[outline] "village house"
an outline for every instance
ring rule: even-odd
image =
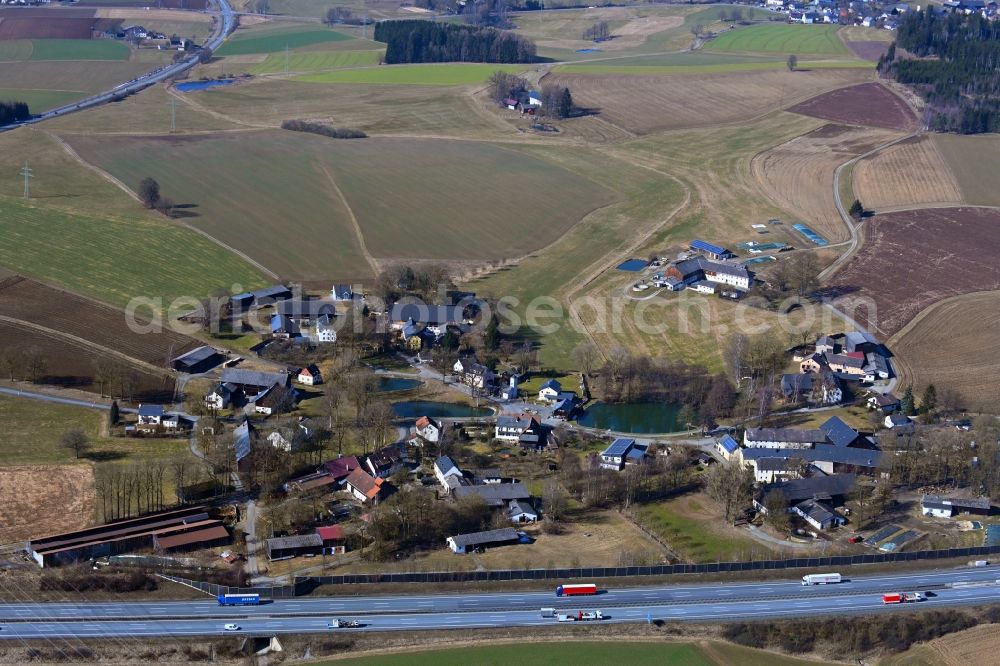
[[[901,406],[900,400],[894,394],[888,393],[886,394],[876,394],[869,397],[867,401],[867,407],[871,410],[879,410],[886,414],[891,414],[897,412]]]
[[[335,284],[331,290],[331,298],[335,301],[339,302],[352,301],[355,297],[354,291],[350,285],[344,284]]]
[[[745,291],[749,291],[752,281],[752,276],[746,267],[740,264],[726,263],[711,260],[699,255],[694,257],[679,261],[667,268],[663,275],[664,280],[674,279],[673,283],[678,289],[687,286],[700,282],[705,281],[727,285]]]
[[[413,325],[429,332],[436,338],[443,337],[449,325],[459,327],[465,323],[464,308],[459,306],[439,305],[428,305],[421,303],[396,303],[390,308],[389,317],[391,328],[397,331],[403,331],[408,325]]]
[[[265,372],[239,368],[224,368],[220,382],[225,385],[230,385],[234,390],[238,389],[250,398],[266,391],[275,385],[288,386],[291,380],[287,373],[279,372]]]
[[[276,305],[276,313],[287,318],[300,327],[310,327],[320,317],[334,318],[336,314],[334,305],[329,302],[313,299],[315,300],[285,300]]]
[[[537,522],[539,516],[529,502],[523,500],[511,499],[508,504],[506,514],[508,518],[511,522],[516,524],[531,523]]]
[[[219,410],[224,409],[234,402],[239,393],[238,387],[234,384],[228,383],[226,384],[219,384],[214,388],[204,397],[204,401],[207,406],[213,409]]]
[[[259,395],[254,402],[254,411],[259,414],[263,414],[267,416],[290,411],[295,408],[296,395],[294,390],[282,385],[275,384],[262,395]]]
[[[562,393],[561,383],[554,379],[550,379],[543,383],[538,392],[538,400],[548,402],[553,402],[557,400],[560,393]]]
[[[270,321],[270,331],[273,338],[282,339],[289,339],[299,337],[300,330],[297,324],[290,318],[281,314],[272,314]]]
[[[512,483],[505,483],[481,485],[461,485],[452,489],[451,494],[457,500],[472,496],[476,496],[482,499],[489,508],[504,508],[511,500],[526,501],[530,500],[531,494],[521,482]]]
[[[361,463],[356,456],[342,456],[335,459],[327,461],[321,465],[321,470],[332,477],[336,483],[341,484],[354,471],[361,468]]]
[[[496,380],[496,376],[494,372],[487,367],[483,365],[473,356],[468,356],[463,358],[458,359],[453,366],[453,370],[458,377],[460,383],[480,391],[491,392],[494,388]]]
[[[297,375],[297,379],[298,383],[311,386],[318,385],[323,383],[322,375],[318,367],[314,363],[300,369]]]
[[[808,500],[814,500],[822,503],[827,507],[835,507],[842,506],[856,485],[856,474],[839,474],[827,476],[816,476],[763,485],[756,493],[753,503],[755,508],[761,513],[767,515],[767,510],[764,504],[764,500],[771,492],[780,491],[788,503],[788,511],[792,512],[794,507]]]
[[[720,455],[724,459],[728,461],[732,459],[733,455],[738,451],[739,445],[733,437],[727,434],[717,441],[714,448]]]
[[[165,413],[162,405],[145,404],[141,403],[138,408],[138,412],[137,429],[144,427],[155,429],[160,426]]]
[[[364,504],[378,504],[384,492],[385,479],[378,477],[374,477],[363,469],[359,468],[349,474],[345,480],[345,487],[356,499]]]
[[[536,448],[542,444],[542,430],[541,423],[533,416],[523,414],[517,417],[503,415],[498,417],[495,430],[495,438],[502,441],[515,442],[527,448]]]
[[[375,477],[387,478],[404,468],[406,459],[405,452],[405,445],[403,446],[392,444],[365,457],[364,462],[365,468]]]
[[[434,466],[434,474],[440,484],[444,490],[449,491],[451,487],[449,485],[448,478],[452,477],[459,479],[464,477],[463,473],[459,467],[447,456],[442,456],[435,461]]]
[[[916,428],[913,420],[909,417],[902,414],[894,413],[885,416],[884,422],[884,426],[897,434],[905,434],[914,432]]]
[[[810,449],[794,449],[741,448],[736,457],[745,466],[752,469],[756,480],[766,483],[782,476],[799,476],[788,463],[795,460],[794,468],[804,463],[826,474],[859,473],[879,477],[882,454],[879,450],[840,447],[829,444],[822,444]]]
[[[600,454],[600,467],[620,471],[628,464],[639,464],[645,461],[647,454],[648,446],[644,444],[638,444],[634,439],[626,438],[617,438]]]
[[[440,441],[442,430],[442,426],[430,418],[426,416],[419,417],[415,424],[415,432],[425,441],[431,443],[436,443]]]
[[[324,553],[332,555],[344,554],[346,551],[346,534],[343,526],[338,524],[322,526],[315,527],[315,532],[322,540]]]
[[[337,331],[332,318],[326,315],[322,315],[316,319],[315,325],[312,330],[313,332],[313,337],[317,343],[335,343],[337,340]]]
[[[832,405],[839,404],[843,399],[843,392],[840,383],[835,374],[827,370],[822,370],[815,373],[786,374],[782,376],[781,385],[782,393],[786,401],[792,403],[805,401],[813,404]]]
[[[815,499],[809,498],[791,507],[791,512],[797,515],[814,528],[818,530],[826,530],[846,523],[846,519],[836,513],[827,505]]]

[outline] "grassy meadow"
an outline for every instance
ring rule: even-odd
[[[299,279],[353,279],[372,277],[372,267],[366,258],[410,258],[444,260],[494,260],[529,252],[556,239],[582,217],[614,200],[615,193],[548,161],[499,146],[475,142],[380,138],[340,141],[284,131],[247,134],[161,138],[150,137],[110,142],[76,135],[68,139],[81,155],[136,187],[135,174],[152,174],[175,200],[188,206],[190,223],[234,245],[279,274]],[[168,149],[173,159],[160,161],[157,156]],[[288,227],[288,211],[295,209],[294,226]],[[517,192],[517,206],[511,206],[509,196]],[[469,201],[476,200],[476,210],[470,214]]]
[[[1000,188],[997,187],[996,176],[1000,167],[1000,135],[988,134],[969,136],[950,134],[933,134],[933,140],[955,176],[966,201],[975,205],[1000,206]]]
[[[291,54],[286,58],[285,54],[269,54],[263,62],[250,66],[249,71],[253,74],[266,74],[290,72],[312,72],[351,67],[364,67],[378,65],[382,50],[361,50],[357,51],[314,51],[298,52]]]
[[[263,26],[237,32],[222,45],[215,54],[219,56],[226,56],[265,53],[274,53],[288,49],[298,49],[336,42],[352,40],[350,35],[313,24],[303,24],[287,26],[264,24]]]
[[[478,84],[485,84],[490,75],[497,71],[520,73],[531,66],[525,65],[507,65],[460,63],[438,64],[396,65],[333,71],[296,77],[297,81],[321,83],[442,86],[456,86]]]
[[[748,26],[725,32],[706,44],[706,49],[716,51],[763,53],[779,53],[785,55],[824,55],[851,56],[851,52],[841,40],[837,34],[840,27],[836,25],[802,25],[775,23]]]

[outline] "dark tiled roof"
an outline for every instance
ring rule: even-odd
[[[519,539],[518,531],[513,528],[502,528],[500,529],[475,533],[455,535],[450,539],[459,547],[466,547],[484,544],[514,541]]]

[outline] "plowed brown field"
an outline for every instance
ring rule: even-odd
[[[758,155],[752,161],[752,171],[765,192],[779,205],[792,213],[831,243],[847,240],[848,232],[835,207],[833,188],[834,173],[839,166],[854,157],[890,140],[898,135],[889,131],[836,125],[826,125],[816,130],[796,138]]]
[[[835,90],[818,96],[789,108],[788,111],[841,123],[910,131],[917,129],[918,123],[915,114],[905,101],[878,83],[871,82]]]
[[[93,468],[89,465],[64,465],[55,470],[50,466],[25,466],[0,467],[0,542],[4,543],[81,528],[92,524],[94,511]]]
[[[837,304],[881,337],[888,338],[902,328],[929,305],[959,295],[1000,289],[1000,211],[980,208],[941,208],[906,211],[876,215],[868,223],[865,243],[860,250],[831,281],[831,294],[838,295]],[[876,307],[873,312],[857,305],[858,296]],[[938,351],[946,356],[949,352],[946,345]]]
[[[933,203],[965,203],[958,181],[939,150],[933,136],[922,136],[912,138],[881,151],[877,154],[858,163],[853,170],[853,186],[856,195],[868,209],[876,211],[897,207],[907,207]]]
[[[776,110],[823,92],[871,78],[871,71],[860,69],[820,69],[806,72],[775,70],[714,74],[646,76],[632,75],[551,74],[544,77],[543,82],[567,86],[572,92],[575,102],[600,114],[601,118],[636,134],[667,130],[700,127],[743,121]]]

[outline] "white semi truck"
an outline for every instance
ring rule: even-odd
[[[838,573],[826,573],[822,574],[813,574],[802,576],[802,586],[815,585],[834,584],[842,582],[842,576]]]

